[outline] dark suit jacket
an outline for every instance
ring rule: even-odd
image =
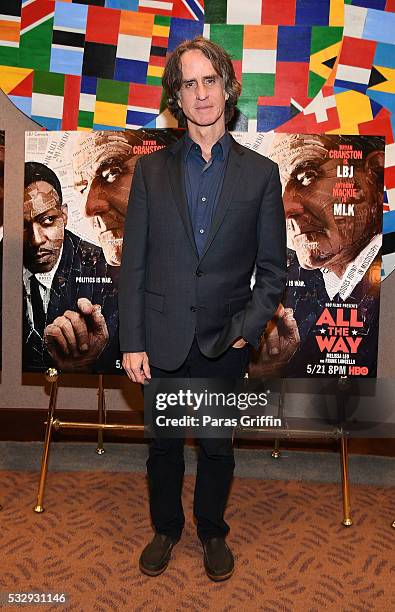
[[[240,335],[256,348],[266,323],[276,310],[285,286],[286,274],[286,233],[278,167],[274,162],[232,141],[223,187],[202,256],[198,257],[189,215],[184,180],[183,143],[182,139],[173,145],[140,159],[137,164],[131,191],[126,219],[119,292],[120,342],[122,352],[146,351],[152,364],[163,369],[174,370],[185,360],[195,333],[202,353],[211,358],[219,357]],[[250,280],[256,265],[256,283],[251,293]]]
[[[92,303],[101,305],[110,336],[108,345],[92,368],[92,372],[103,372],[116,371],[116,360],[119,356],[117,304],[117,281],[118,269],[108,265],[105,260],[101,248],[81,239],[69,231],[65,230],[62,256],[51,287],[50,299],[46,317],[46,325],[52,323],[56,317],[63,315],[67,309],[77,311],[77,300],[82,297],[89,299]],[[43,339],[32,326],[27,314],[26,295],[24,291],[23,358],[23,371],[44,371],[50,366],[56,366],[50,357],[43,343]],[[78,277],[90,278],[95,277],[111,277],[112,283],[79,282]]]

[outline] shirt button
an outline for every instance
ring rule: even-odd
[[[205,230],[204,229],[200,229],[199,231],[202,235],[203,234]]]
[[[206,197],[202,197],[201,200],[202,202],[206,202],[207,197],[206,199]]]
[[[196,312],[197,309],[195,308],[197,307],[191,306],[190,309],[192,312]]]

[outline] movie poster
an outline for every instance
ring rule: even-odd
[[[356,376],[376,377],[377,368],[383,196],[384,139],[380,137],[259,133],[234,133],[239,142],[273,159],[279,164],[287,226],[288,248],[288,280],[283,302],[275,318],[268,326],[259,351],[254,354],[250,366],[250,376],[321,377]],[[51,365],[65,372],[122,373],[119,350],[117,297],[119,265],[121,260],[124,221],[135,164],[139,157],[178,140],[181,130],[140,130],[135,131],[77,132],[27,132],[24,205],[23,328],[23,371],[43,371]]]
[[[254,354],[250,367],[250,376],[254,377],[275,375],[304,378],[309,377],[353,376],[376,377],[377,370],[383,198],[384,138],[365,136],[284,134],[241,134],[234,134],[239,142],[273,159],[279,165],[287,227],[288,259],[288,279],[284,299],[275,319],[269,325],[259,351]],[[270,354],[271,343],[275,343],[277,354]]]
[[[63,372],[84,373],[122,373],[118,334],[118,308],[117,301],[119,268],[121,260],[124,224],[130,188],[137,160],[143,155],[153,152],[177,140],[183,132],[179,130],[140,129],[138,130],[84,132],[27,132],[25,143],[25,165],[23,275],[23,371],[40,372],[52,366]]]
[[[3,263],[3,228],[4,206],[4,170],[5,148],[5,132],[0,130],[0,372],[2,367],[2,285]]]

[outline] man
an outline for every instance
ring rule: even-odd
[[[380,258],[384,160],[383,142],[382,138],[337,136],[327,135],[277,134],[273,142],[271,156],[279,165],[284,191],[283,196],[289,246],[295,251],[289,253],[288,278],[290,282],[286,295],[285,309],[281,306],[274,321],[268,326],[266,340],[250,364],[250,375],[259,376],[285,373],[289,375],[302,377],[307,375],[306,364],[314,361],[317,345],[310,332],[328,302],[337,301],[340,306],[347,303],[358,304],[371,338],[371,343],[362,345],[358,355],[374,376],[376,365],[376,350],[374,338],[378,331],[378,297]],[[358,147],[358,151],[346,167],[352,167],[352,178],[339,178],[338,167],[342,167],[343,161],[330,152],[354,151]],[[351,194],[343,208],[339,208],[338,185],[349,184]],[[276,347],[276,355],[268,354],[267,343],[271,348]]]
[[[106,311],[115,312],[116,293],[111,289],[111,283],[105,283],[104,288],[100,281],[110,278],[111,271],[105,262],[100,248],[81,239],[67,230],[67,207],[63,201],[60,182],[54,172],[44,164],[28,161],[25,165],[23,282],[24,288],[24,326],[23,367],[25,371],[42,371],[51,365],[68,372],[99,372],[108,366],[108,360],[113,358],[117,332],[117,322],[105,317]]]
[[[240,91],[229,56],[221,47],[201,37],[180,44],[168,60],[163,77],[169,109],[187,124],[187,135],[174,145],[137,161],[126,221],[119,294],[121,347],[125,371],[133,382],[144,383],[153,377],[243,377],[249,358],[249,346],[257,346],[263,329],[277,307],[284,288],[286,266],[285,225],[278,168],[273,162],[237,144],[226,131],[226,124],[232,116]],[[218,581],[230,577],[234,568],[233,556],[225,541],[229,528],[223,517],[234,468],[232,441],[227,439],[200,439],[194,505],[198,535],[203,545],[205,570],[210,578]],[[180,538],[184,523],[181,494],[184,469],[183,439],[153,439],[147,461],[151,515],[156,534],[140,555],[140,569],[153,577],[166,569],[172,548]],[[251,293],[250,280],[256,264],[256,283]]]
[[[137,161],[141,155],[140,151],[159,148],[177,139],[174,132],[150,130],[149,134],[144,130],[137,131],[95,132],[88,134],[84,133],[79,136],[78,143],[78,148],[73,157],[73,163],[76,189],[84,195],[85,215],[92,220],[93,227],[103,251],[107,263],[112,266],[120,266],[121,260],[123,238],[125,218],[132,179]],[[152,145],[153,139],[156,144]]]

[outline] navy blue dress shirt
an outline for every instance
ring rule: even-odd
[[[229,134],[226,132],[212,148],[209,163],[202,156],[201,147],[197,144],[186,134],[184,144],[185,184],[188,205],[195,241],[199,256],[202,254],[222,188],[231,142]]]

